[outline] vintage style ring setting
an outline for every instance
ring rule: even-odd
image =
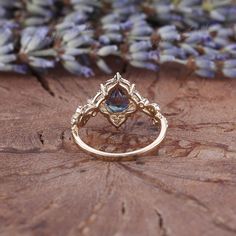
[[[160,112],[159,106],[155,103],[151,103],[140,95],[135,88],[135,84],[131,84],[128,80],[123,79],[118,72],[113,79],[106,81],[106,83],[100,85],[100,90],[93,99],[89,100],[85,106],[79,106],[76,111],[72,118],[71,125],[72,123],[72,134],[76,143],[84,150],[88,152],[97,156],[104,157],[111,157],[115,158],[124,157],[128,157],[140,155],[148,152],[152,150],[160,144],[165,137],[168,124],[166,119]],[[150,144],[140,149],[132,151],[121,153],[111,153],[95,149],[84,142],[79,135],[79,129],[85,125],[89,119],[96,116],[98,112],[102,113],[116,128],[120,127],[127,119],[127,118],[137,111],[141,111],[151,117],[155,125],[160,125],[160,131],[158,137]]]

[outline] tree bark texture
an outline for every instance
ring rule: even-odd
[[[99,73],[96,77],[87,79],[70,75],[59,69],[47,75],[21,76],[10,74],[1,74],[0,79],[0,211],[0,236],[7,236],[62,236],[66,235],[119,236],[232,236],[236,234],[236,81],[224,79],[209,80],[197,78],[180,68],[174,66],[170,71],[168,66],[158,75],[147,71],[124,68],[122,76],[134,83],[142,95],[159,104],[162,112],[168,118],[169,126],[166,139],[154,153],[141,157],[129,162],[107,162],[99,160],[80,150],[73,142],[70,131],[70,119],[78,105],[87,103],[87,99],[93,97],[99,89],[99,85],[112,77]],[[90,144],[103,150],[124,151],[144,146],[156,137],[156,130],[148,119],[137,114],[118,130],[114,128],[101,116],[94,117],[82,131],[83,138]]]

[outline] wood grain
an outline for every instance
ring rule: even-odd
[[[123,73],[123,77],[135,83],[143,95],[159,103],[169,122],[169,128],[166,140],[154,154],[140,158],[131,162],[106,162],[100,161],[81,151],[73,142],[70,132],[70,119],[78,104],[83,104],[97,92],[99,84],[110,78],[101,74],[91,79],[80,78],[69,75],[59,69],[47,75],[29,76],[18,76],[10,74],[1,74],[0,79],[0,169],[0,236],[26,235],[47,236],[81,235],[110,236],[134,236],[138,235],[183,236],[227,236],[236,235],[236,81],[224,79],[210,80],[195,78],[181,68],[172,68],[170,73],[168,67],[158,75],[142,70],[134,70],[128,67]],[[136,116],[118,131],[110,126],[108,122],[100,117],[94,118],[82,132],[88,142],[102,149],[125,150],[139,147],[151,141],[156,135],[155,129],[144,117]]]

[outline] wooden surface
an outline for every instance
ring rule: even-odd
[[[142,94],[160,105],[169,122],[167,137],[158,150],[154,154],[129,162],[105,162],[96,160],[83,152],[72,142],[70,131],[70,119],[78,104],[85,104],[88,98],[93,96],[97,91],[99,84],[111,77],[100,74],[94,78],[88,79],[75,77],[60,71],[38,78],[34,76],[19,76],[8,74],[1,74],[0,79],[0,169],[0,236],[27,235],[46,236],[83,235],[106,236],[211,236],[227,236],[236,235],[236,80],[208,80],[195,78],[180,68],[172,68],[170,74],[168,66],[159,76],[146,71],[128,68],[122,75],[136,84]],[[110,126],[107,121],[98,116],[84,129],[83,134],[89,143],[102,149],[125,150],[139,147],[151,141],[157,134],[151,123],[145,121],[143,117],[136,116],[118,131]]]

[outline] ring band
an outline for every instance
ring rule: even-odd
[[[140,95],[135,88],[135,84],[131,84],[128,80],[123,79],[118,72],[113,79],[107,81],[104,85],[102,83],[100,86],[100,90],[93,99],[87,101],[89,102],[84,106],[78,106],[78,107],[75,113],[72,117],[71,123],[72,127],[72,134],[76,143],[85,151],[100,157],[121,158],[126,157],[130,157],[140,155],[148,152],[152,150],[156,147],[162,142],[165,137],[168,125],[166,118],[160,113],[159,106],[155,103],[151,103]],[[160,122],[161,128],[160,133],[156,139],[150,144],[140,149],[132,151],[121,153],[114,153],[98,150],[92,147],[87,144],[80,138],[79,133],[79,129],[87,123],[89,119],[96,116],[98,112],[102,113],[109,121],[113,125],[118,128],[126,121],[129,116],[130,116],[138,110],[141,111],[150,117],[151,117],[155,125],[158,125]]]

